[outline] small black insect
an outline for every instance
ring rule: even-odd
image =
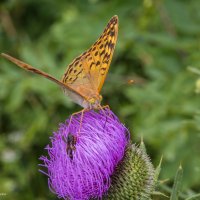
[[[76,138],[73,134],[69,133],[67,137],[66,144],[67,142],[67,149],[66,147],[67,154],[70,158],[72,161],[73,157],[73,151],[77,150],[76,149],[75,144],[76,146]]]

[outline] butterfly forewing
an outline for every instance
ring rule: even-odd
[[[106,77],[112,58],[114,50],[116,43],[118,32],[118,16],[113,16],[107,25],[104,31],[95,43],[91,47],[91,48],[86,51],[74,60],[68,67],[61,81],[58,80],[52,76],[40,70],[33,67],[32,66],[6,54],[0,54],[4,57],[17,65],[22,68],[26,70],[40,75],[56,83],[62,87],[67,95],[75,102],[84,107],[88,107],[89,104],[85,104],[85,101],[98,96]]]
[[[91,47],[91,48],[82,54],[73,61],[68,67],[62,79],[62,82],[68,84],[76,91],[84,96],[88,97],[92,94],[99,93],[102,87],[106,77],[112,58],[117,39],[118,31],[118,17],[114,16],[110,20],[101,36],[98,39]]]

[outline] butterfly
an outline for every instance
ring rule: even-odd
[[[113,54],[116,44],[118,33],[118,16],[114,15],[110,20],[105,28],[103,32],[94,44],[86,51],[79,56],[74,59],[71,64],[69,64],[61,80],[59,80],[48,74],[40,70],[35,68],[30,65],[19,60],[9,55],[2,53],[1,55],[5,58],[14,63],[20,67],[26,70],[40,75],[54,82],[62,87],[67,96],[69,96],[73,102],[77,103],[85,109],[100,109],[101,107],[102,96],[100,94],[103,85],[107,74],[109,69]]]

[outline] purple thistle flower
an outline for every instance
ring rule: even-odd
[[[90,110],[91,111],[84,112],[82,121],[80,126],[81,113],[73,116],[71,121],[68,119],[65,123],[61,124],[57,132],[55,132],[51,138],[51,146],[49,145],[45,148],[48,150],[49,158],[42,156],[40,159],[45,163],[41,165],[47,168],[47,172],[39,170],[48,176],[49,189],[60,198],[75,200],[84,200],[92,198],[97,198],[101,199],[103,195],[107,192],[110,185],[112,175],[117,165],[124,155],[126,146],[129,142],[129,133],[125,126],[121,123],[111,110],[105,109],[98,112]]]

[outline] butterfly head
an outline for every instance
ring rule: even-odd
[[[99,95],[96,95],[88,99],[89,107],[92,109],[98,109],[102,106],[100,106],[102,100],[102,96],[98,94]]]

